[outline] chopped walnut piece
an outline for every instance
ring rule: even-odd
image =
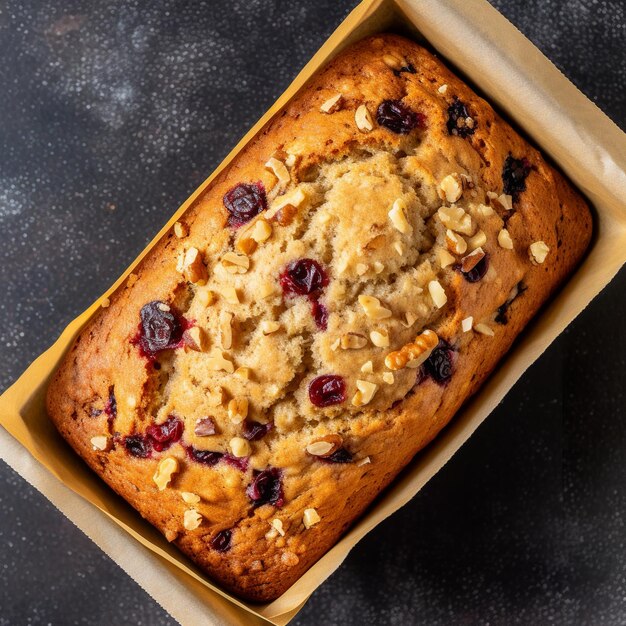
[[[473,323],[473,318],[474,317],[470,316],[468,317],[463,319],[462,322],[462,328],[463,332],[468,332],[472,329]]]
[[[506,229],[501,229],[498,234],[498,242],[500,246],[504,249],[512,250],[514,246],[512,239],[508,230]]]
[[[248,441],[241,437],[234,437],[229,441],[229,446],[232,453],[235,457],[240,458],[249,456],[251,452],[251,447]]]
[[[250,231],[250,236],[254,241],[258,243],[262,243],[266,241],[271,237],[272,233],[272,228],[271,224],[267,221],[261,218],[256,221]]]
[[[244,254],[238,254],[229,250],[221,259],[221,263],[228,272],[232,274],[242,274],[247,272],[250,266],[250,260],[248,256]]]
[[[385,359],[385,364],[388,369],[393,370],[398,370],[402,369],[410,364],[417,366],[426,360],[434,348],[438,345],[439,339],[435,332],[427,329],[418,335],[414,342],[406,343],[400,350],[389,353]]]
[[[403,321],[403,326],[404,326],[408,328],[412,326],[414,324],[418,317],[415,313],[411,312],[406,312],[405,315],[406,322],[404,323]]]
[[[480,229],[476,234],[469,239],[467,243],[468,245],[468,249],[471,251],[475,250],[480,247],[486,244],[487,240],[486,234]]]
[[[234,373],[234,366],[231,360],[226,359],[223,352],[219,350],[214,350],[206,360],[206,365],[208,369],[214,371],[218,371],[222,370],[230,374]]]
[[[281,324],[278,322],[270,320],[261,320],[260,327],[261,331],[264,335],[268,335],[272,334],[276,332],[281,328]]]
[[[500,205],[504,210],[509,211],[513,210],[512,196],[503,193],[495,198],[491,198]]]
[[[224,390],[221,386],[217,386],[212,389],[206,392],[206,396],[208,401],[209,406],[213,407],[217,407],[221,406],[225,403],[226,399],[226,394]]]
[[[370,339],[373,345],[377,347],[388,347],[390,344],[389,333],[387,329],[377,329],[370,332]]]
[[[181,492],[181,496],[184,502],[188,504],[198,504],[201,500],[200,496],[194,493],[190,492]]]
[[[341,436],[337,434],[330,434],[312,440],[306,447],[306,452],[311,455],[325,458],[333,454],[343,446],[343,440]]]
[[[482,322],[475,325],[474,328],[475,331],[486,336],[494,337],[494,332],[492,328],[488,325]]]
[[[197,248],[191,247],[184,254],[182,262],[182,272],[186,280],[194,284],[205,284],[208,278],[208,272],[201,255]]]
[[[542,264],[545,260],[550,249],[543,241],[536,241],[529,246],[529,255],[530,259],[533,264]]]
[[[442,268],[448,267],[456,262],[455,257],[446,250],[440,247],[437,252],[438,260]]]
[[[454,232],[450,229],[447,229],[446,234],[446,244],[448,249],[455,254],[464,254],[467,249],[467,243],[465,239],[460,235]]]
[[[278,210],[274,217],[275,221],[282,226],[286,226],[290,225],[298,212],[297,207],[292,204],[286,204]]]
[[[232,325],[233,317],[233,313],[221,310],[219,322],[219,338],[221,347],[225,350],[229,350],[232,348],[233,340],[233,329]]]
[[[286,185],[290,182],[291,178],[288,170],[284,163],[273,157],[265,163],[265,167],[271,170],[274,174],[278,180],[281,185]]]
[[[447,296],[444,289],[441,285],[438,280],[433,280],[428,283],[428,289],[433,302],[438,309],[442,308],[446,304],[447,300]]]
[[[189,234],[189,230],[188,225],[182,222],[178,221],[174,225],[174,232],[175,236],[179,239],[185,238]]]
[[[90,439],[90,442],[94,450],[101,451],[106,451],[109,445],[109,438],[106,434],[101,436],[95,436]]]
[[[249,407],[247,398],[232,398],[228,404],[228,416],[231,421],[236,424],[240,424],[248,415],[248,407]]]
[[[396,199],[392,208],[389,212],[388,215],[394,228],[403,234],[408,234],[412,232],[412,228],[406,217],[406,203],[401,199]]]
[[[179,465],[178,460],[174,457],[164,457],[159,463],[156,471],[153,477],[154,482],[160,491],[164,491],[172,479],[172,475],[179,470]]]
[[[251,375],[250,368],[241,366],[243,367],[239,367],[235,370],[234,375],[237,376],[243,380],[249,380]]]
[[[207,350],[208,346],[208,336],[202,327],[194,326],[185,331],[183,334],[183,339],[186,347],[194,351],[203,352]]]
[[[231,286],[224,286],[222,290],[222,295],[226,301],[230,304],[239,304],[240,302],[239,296],[237,291],[235,287]]]
[[[258,294],[261,299],[266,299],[277,293],[276,284],[270,281],[263,281],[259,283]]]
[[[340,344],[341,348],[345,350],[352,349],[359,349],[364,348],[367,344],[367,337],[358,333],[350,332],[341,337]]]
[[[111,303],[110,298],[106,297],[101,301],[101,307],[103,308],[107,308],[109,307]]]
[[[361,459],[356,463],[357,467],[360,467],[371,463],[371,460],[369,456],[367,456]]]
[[[441,94],[444,95],[446,94],[448,90],[448,85],[446,84],[444,84],[440,86],[437,91]]]
[[[285,536],[285,532],[283,527],[283,523],[280,519],[276,518],[271,521],[271,525],[281,536]]]
[[[194,430],[194,435],[203,437],[215,435],[217,431],[215,421],[210,417],[203,418],[199,418],[196,422]]]
[[[366,105],[362,104],[357,109],[355,113],[355,122],[359,130],[366,133],[372,131],[374,127],[372,117]]]
[[[462,272],[466,273],[471,271],[485,256],[484,250],[480,247],[469,254],[462,258],[461,263],[461,268]]]
[[[245,236],[247,237],[241,237],[237,242],[235,246],[236,250],[241,253],[245,255],[250,255],[257,249],[257,242],[253,238]]]
[[[342,94],[338,94],[327,99],[320,107],[320,111],[327,114],[331,114],[335,112],[340,109],[342,102]]]
[[[361,366],[360,371],[365,374],[372,374],[373,372],[373,362],[370,360],[366,362]]]
[[[309,529],[313,526],[321,521],[321,519],[316,509],[314,508],[306,508],[303,513],[303,523],[306,529]]]
[[[471,216],[463,210],[464,209],[455,205],[441,207],[436,213],[441,221],[446,227],[455,232],[467,235],[472,235],[474,231],[474,228]]]
[[[463,192],[463,185],[459,174],[455,173],[446,176],[440,183],[440,197],[450,203],[456,202],[461,196]]]
[[[358,379],[356,381],[357,391],[352,400],[352,404],[355,406],[362,406],[370,403],[378,389],[378,384]]]
[[[370,319],[379,320],[385,319],[391,317],[392,311],[382,306],[378,298],[371,296],[359,295],[358,300],[365,313]]]
[[[191,531],[197,529],[201,524],[203,519],[201,514],[195,509],[191,509],[184,512],[183,525],[185,529]]]
[[[495,214],[495,211],[490,206],[483,204],[478,204],[476,207],[476,211],[481,215],[484,217],[489,217]]]
[[[357,275],[361,276],[368,272],[368,265],[363,263],[358,263],[356,266],[356,271]]]
[[[209,306],[215,302],[216,296],[214,292],[210,290],[206,289],[198,289],[196,292],[196,296],[200,304],[205,307]]]
[[[384,54],[382,58],[384,63],[390,68],[394,70],[399,71],[404,65],[405,67],[405,62],[396,56],[391,54]]]
[[[395,378],[392,372],[384,372],[382,375],[383,382],[390,385],[394,384],[395,380]]]

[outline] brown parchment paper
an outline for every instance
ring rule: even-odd
[[[47,381],[66,349],[100,304],[101,299],[73,321],[50,349],[38,358],[0,400],[0,457],[50,500],[182,624],[287,624],[321,583],[339,566],[352,547],[370,530],[413,497],[469,437],[531,363],[614,276],[626,260],[626,136],[581,93],[520,33],[485,0],[365,0],[351,13],[268,112],[240,142],[211,177],[201,185],[103,298],[113,292],[135,265],[236,154],[293,95],[321,65],[347,45],[367,35],[391,29],[410,34],[429,43],[558,164],[589,199],[596,212],[595,237],[589,254],[573,278],[536,320],[476,397],[464,406],[447,429],[409,467],[350,531],[279,599],[263,606],[242,602],[220,590],[137,513],[98,479],[61,439],[45,414],[44,400]]]

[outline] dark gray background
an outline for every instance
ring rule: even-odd
[[[42,350],[54,341],[65,325],[109,286],[171,214],[275,99],[356,2],[352,0],[141,2],[92,0],[36,1],[0,3],[0,390],[5,389]],[[294,624],[626,624],[626,560],[625,556],[626,464],[624,289],[624,271],[535,364],[467,444],[412,502],[364,539],[334,576],[315,593]],[[0,463],[0,626],[19,624],[170,624],[174,622],[147,595],[54,508],[5,465]],[[493,2],[622,128],[626,127],[626,21],[624,0],[497,0]]]

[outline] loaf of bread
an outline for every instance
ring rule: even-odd
[[[539,307],[580,260],[591,237],[591,215],[581,195],[486,103],[424,48],[399,36],[384,34],[364,40],[341,53],[279,112],[165,235],[78,336],[48,387],[48,411],[60,432],[93,470],[224,588],[253,601],[269,601],[279,596],[336,541],[414,455],[437,435],[468,397],[477,390]]]

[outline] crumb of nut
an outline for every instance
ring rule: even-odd
[[[341,448],[343,444],[343,440],[341,436],[337,434],[330,434],[311,440],[305,449],[309,455],[325,458],[331,455]]]
[[[440,283],[436,280],[431,280],[428,284],[428,289],[433,302],[438,309],[442,308],[446,304],[447,300],[447,296],[444,289]]]
[[[438,88],[438,92],[443,95],[447,94],[448,86],[447,84],[443,84]]]
[[[495,214],[495,211],[489,206],[481,203],[477,205],[476,209],[478,213],[484,217],[489,217]]]
[[[501,229],[498,234],[498,244],[504,249],[512,250],[514,246],[513,247],[513,242],[509,232],[507,229]]]
[[[542,264],[545,260],[550,250],[548,246],[542,241],[536,241],[529,246],[529,256],[531,261],[535,264]]]
[[[365,374],[372,374],[373,372],[373,362],[370,360],[366,362],[361,366],[360,371]]]
[[[249,404],[247,398],[232,398],[228,404],[228,416],[231,421],[236,424],[240,424],[248,415]]]
[[[404,234],[408,234],[412,232],[412,228],[406,217],[406,203],[401,199],[396,199],[388,215],[390,220],[395,229]]]
[[[391,385],[395,383],[395,378],[392,372],[384,372],[382,376],[383,381],[387,384]]]
[[[249,380],[251,375],[250,368],[241,366],[243,367],[238,367],[233,374],[243,380]]]
[[[164,457],[159,463],[156,471],[153,477],[153,481],[157,486],[160,491],[163,491],[169,484],[174,473],[178,472],[179,468],[178,460],[174,457]]]
[[[281,211],[286,210],[289,205],[293,208],[288,211],[296,210],[305,201],[307,197],[304,190],[300,187],[296,187],[290,191],[276,198],[273,202],[271,208],[264,213],[264,219],[269,220],[274,219],[278,219]],[[286,225],[280,220],[281,225]]]
[[[269,540],[276,538],[278,535],[278,533],[276,529],[272,527],[265,535],[265,538]]]
[[[460,235],[454,232],[450,229],[447,229],[446,234],[446,245],[448,249],[455,254],[464,254],[467,249],[467,243],[465,239]]]
[[[306,529],[310,528],[321,521],[321,519],[316,509],[314,508],[306,508],[303,513],[303,523]]]
[[[485,253],[481,247],[478,247],[469,254],[463,257],[461,261],[461,270],[465,273],[469,272],[476,267],[477,264],[485,257]]]
[[[103,308],[107,308],[110,306],[111,302],[109,298],[107,297],[108,298],[104,298],[101,302],[101,307]]]
[[[408,328],[410,327],[414,324],[418,317],[415,313],[411,312],[406,312],[405,314],[405,318],[406,322],[401,323],[406,327]]]
[[[274,333],[281,329],[281,325],[279,322],[270,320],[262,320],[260,324],[260,328],[263,335],[269,335]]]
[[[239,252],[245,255],[250,255],[257,249],[257,242],[253,238],[245,236],[247,237],[242,237],[237,241],[235,245],[235,249]]]
[[[175,541],[178,537],[178,532],[168,529],[165,532],[165,537],[167,541],[171,543],[171,542]]]
[[[232,324],[234,315],[230,312],[226,311],[221,311],[219,318],[219,338],[221,347],[225,350],[228,350],[232,348],[233,340],[233,328]]]
[[[184,254],[182,264],[182,272],[186,280],[194,284],[202,284],[206,283],[208,276],[207,269],[203,262],[202,257],[198,249],[194,247],[190,247]]]
[[[463,332],[468,332],[472,330],[473,324],[473,317],[471,316],[467,316],[469,317],[463,319],[461,325],[462,323],[462,328]]]
[[[191,531],[197,529],[201,524],[203,519],[201,514],[195,509],[190,509],[184,512],[183,525],[185,529]]]
[[[363,406],[371,402],[378,389],[378,385],[364,380],[357,379],[356,382],[357,391],[352,399],[352,404],[355,406]]]
[[[265,167],[273,172],[280,184],[285,185],[289,183],[291,179],[289,172],[287,168],[284,163],[273,157],[265,163]]]
[[[511,211],[513,208],[512,196],[504,193],[494,199],[504,210]]]
[[[486,234],[482,230],[478,230],[474,236],[470,237],[467,242],[469,251],[472,251],[486,244],[487,240]]]
[[[357,333],[349,332],[341,337],[340,344],[341,348],[345,350],[358,349],[364,348],[367,344],[367,339],[364,335]]]
[[[399,256],[403,256],[404,254],[404,247],[402,243],[403,242],[396,241],[398,242],[394,242],[393,246],[395,251],[396,251]]]
[[[186,347],[194,351],[203,352],[207,350],[208,346],[208,336],[202,327],[194,326],[185,331],[183,334],[183,339]]]
[[[206,289],[198,289],[196,292],[196,296],[200,304],[205,307],[209,306],[215,302],[216,297],[215,293],[210,290]]]
[[[385,319],[391,317],[392,313],[388,308],[383,307],[379,299],[373,296],[359,295],[358,298],[359,303],[365,313],[370,319],[379,320]]]
[[[132,396],[127,396],[126,401],[127,406],[132,409],[137,407],[137,399],[136,397],[131,395]]]
[[[378,261],[375,261],[373,265],[374,271],[376,274],[380,274],[385,268],[384,264]]]
[[[183,222],[177,221],[174,225],[174,232],[175,236],[179,239],[185,238],[189,233],[189,229],[187,225]]]
[[[215,435],[217,431],[216,425],[214,419],[211,417],[206,417],[197,419],[194,430],[194,435],[202,437]]]
[[[250,232],[251,238],[257,243],[262,243],[266,241],[271,237],[272,233],[272,227],[270,223],[264,219],[260,218],[254,224]]]
[[[128,275],[126,286],[130,288],[131,287],[136,283],[138,279],[138,275],[134,273],[132,273]]]
[[[373,345],[377,347],[388,347],[390,344],[389,333],[387,329],[376,329],[370,332],[370,339]]]
[[[281,536],[285,536],[285,532],[283,527],[283,523],[280,519],[276,518],[275,518],[271,521],[271,525]]]
[[[262,281],[259,285],[258,294],[261,299],[265,299],[271,297],[277,293],[275,284],[270,281]]]
[[[290,551],[284,551],[281,556],[281,560],[284,565],[292,567],[299,563],[299,557],[294,553]]]
[[[342,94],[337,94],[331,97],[324,101],[320,107],[321,112],[328,114],[333,113],[340,109],[342,98]]]
[[[439,340],[438,336],[434,331],[427,329],[420,333],[413,342],[405,344],[400,350],[391,352],[385,357],[385,364],[388,369],[393,370],[399,370],[412,365],[418,365],[425,361],[438,344]]]
[[[281,208],[277,211],[274,218],[277,223],[282,226],[287,226],[292,223],[293,219],[297,215],[298,209],[294,205],[290,204],[286,204]]]
[[[440,247],[437,252],[438,260],[440,264],[443,269],[452,265],[456,262],[456,258],[446,250]]]
[[[371,460],[369,456],[367,456],[361,459],[356,463],[357,467],[363,466],[371,463]]]
[[[462,208],[455,205],[444,206],[437,210],[437,214],[440,220],[446,227],[455,232],[467,235],[472,235],[474,231],[474,228],[471,216]]]
[[[181,492],[181,496],[184,502],[188,504],[196,504],[200,503],[201,499],[199,495],[196,494],[191,492]]]
[[[222,406],[226,400],[226,394],[224,390],[221,386],[217,386],[212,389],[206,392],[206,396],[208,401],[209,406],[214,407]]]
[[[234,437],[229,441],[229,446],[233,455],[236,457],[240,458],[249,456],[251,452],[251,448],[249,443],[246,439],[239,437]]]
[[[238,254],[229,250],[221,259],[221,264],[230,274],[242,274],[247,272],[250,266],[250,260],[248,256],[244,254]]]
[[[214,371],[224,371],[230,374],[234,373],[234,366],[232,362],[225,357],[224,353],[220,350],[214,350],[207,359],[206,362],[207,369]]]
[[[373,120],[371,115],[366,105],[362,104],[357,109],[355,113],[355,122],[358,129],[362,132],[369,132],[373,130]]]
[[[286,158],[284,162],[287,167],[292,168],[296,163],[298,157],[294,154],[292,154],[288,153]]]
[[[357,275],[361,276],[368,272],[368,265],[363,263],[358,263],[356,266],[356,271]]]
[[[250,564],[249,570],[252,572],[261,571],[265,568],[262,561],[258,560],[253,560]]]
[[[239,296],[237,291],[235,287],[229,286],[225,286],[222,291],[222,295],[226,301],[230,304],[239,304],[240,302]]]
[[[444,177],[439,186],[440,192],[440,197],[444,198],[447,202],[452,203],[456,202],[461,197],[463,190],[463,186],[462,181],[458,173],[453,173]]]
[[[494,336],[494,332],[492,328],[490,326],[485,323],[482,323],[482,322],[475,325],[474,328],[475,331],[483,335],[492,337]]]
[[[337,351],[339,348],[341,344],[341,340],[342,339],[338,338],[336,340],[331,343],[330,348],[333,351]]]
[[[384,54],[382,58],[384,63],[390,68],[397,71],[401,69],[404,65],[404,63],[401,59],[394,55],[390,54]]]
[[[94,450],[101,451],[106,451],[109,445],[109,440],[108,436],[104,435],[100,436],[95,436],[91,438],[90,442]]]

